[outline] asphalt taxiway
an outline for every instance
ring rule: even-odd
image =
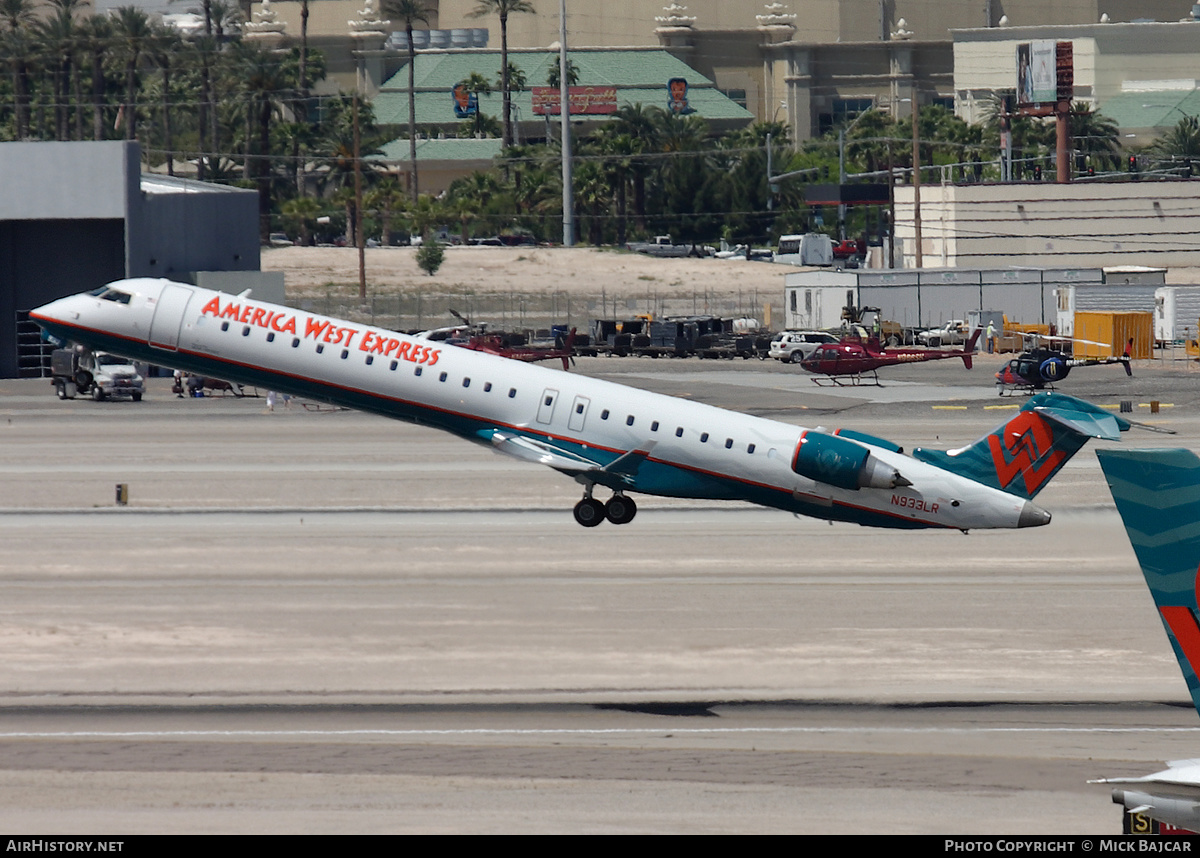
[[[0,826],[11,832],[414,831],[1116,833],[1120,811],[1089,778],[1153,772],[1161,761],[1200,754],[1200,727],[1091,452],[1079,454],[1037,500],[1056,515],[1050,527],[1018,532],[898,533],[827,524],[741,505],[646,499],[632,525],[582,530],[569,515],[578,490],[568,479],[437,433],[351,412],[281,405],[268,414],[262,399],[176,399],[159,379],[143,403],[56,401],[46,381],[0,381],[0,638]],[[881,389],[819,390],[799,371],[767,362],[582,360],[576,370],[808,425],[852,426],[905,444],[950,447],[974,441],[1021,402],[995,396],[983,358],[971,374],[950,365],[896,368]],[[1129,380],[1118,369],[1094,369],[1063,390],[1110,405],[1129,400],[1135,417],[1180,434],[1125,436],[1125,445],[1200,447],[1200,374],[1186,366],[1145,365]],[[115,507],[115,484],[129,486],[129,506]]]

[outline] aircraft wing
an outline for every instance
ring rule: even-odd
[[[489,440],[496,450],[526,461],[547,466],[583,480],[615,488],[626,488],[634,485],[638,470],[653,448],[654,442],[647,443],[644,449],[628,451],[606,465],[590,458],[567,451],[533,438],[499,430],[486,430],[479,434]]]

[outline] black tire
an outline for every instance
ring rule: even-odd
[[[141,402],[143,394],[140,392],[133,392],[131,395],[133,402]]]
[[[68,399],[65,382],[60,379],[55,381],[55,386],[57,395],[60,400],[64,400]]]
[[[605,515],[609,521],[615,525],[622,525],[631,522],[637,513],[636,503],[629,497],[622,495],[614,495],[605,506]]]
[[[105,398],[105,394],[103,389],[98,385],[93,385],[91,393],[92,399],[97,402],[102,402]]]
[[[582,527],[595,527],[605,520],[605,506],[598,501],[590,498],[583,498],[574,508],[573,512],[575,519]]]
[[[804,356],[801,350],[797,349],[789,355],[789,362],[795,364],[801,363],[804,358]]]

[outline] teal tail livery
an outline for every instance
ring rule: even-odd
[[[1098,450],[1097,454],[1115,502],[1187,683],[1193,702],[1200,712],[1200,681],[1196,670],[1200,667],[1200,610],[1197,603],[1197,577],[1200,564],[1200,458],[1190,451],[1181,449],[1151,450]]]
[[[1200,661],[1200,607],[1197,602],[1198,570],[1200,563],[1200,458],[1186,449],[1121,450],[1097,450],[1098,457],[1120,515],[1187,684],[1194,705],[1200,713],[1200,682],[1196,676]],[[1113,802],[1159,823],[1192,832],[1200,832],[1200,759],[1169,761],[1167,770],[1143,777],[1102,779],[1093,782],[1119,785],[1112,792]]]
[[[913,457],[959,475],[1025,499],[1032,499],[1089,439],[1119,440],[1120,432],[1127,431],[1133,424],[1083,400],[1052,392],[1031,396],[1015,417],[968,447],[950,451],[914,449]]]

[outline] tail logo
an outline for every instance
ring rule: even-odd
[[[1043,418],[1033,411],[1020,413],[1003,427],[999,433],[989,436],[988,441],[997,477],[1002,488],[1007,488],[1019,476],[1023,476],[1027,494],[1032,496],[1049,480],[1067,458],[1067,452],[1060,450],[1051,453],[1054,441],[1053,430]],[[1044,461],[1037,463],[1044,456]]]
[[[1196,675],[1200,677],[1200,630],[1195,613],[1187,606],[1162,606],[1159,611],[1192,670]],[[1200,569],[1198,569],[1196,584],[1200,584]]]

